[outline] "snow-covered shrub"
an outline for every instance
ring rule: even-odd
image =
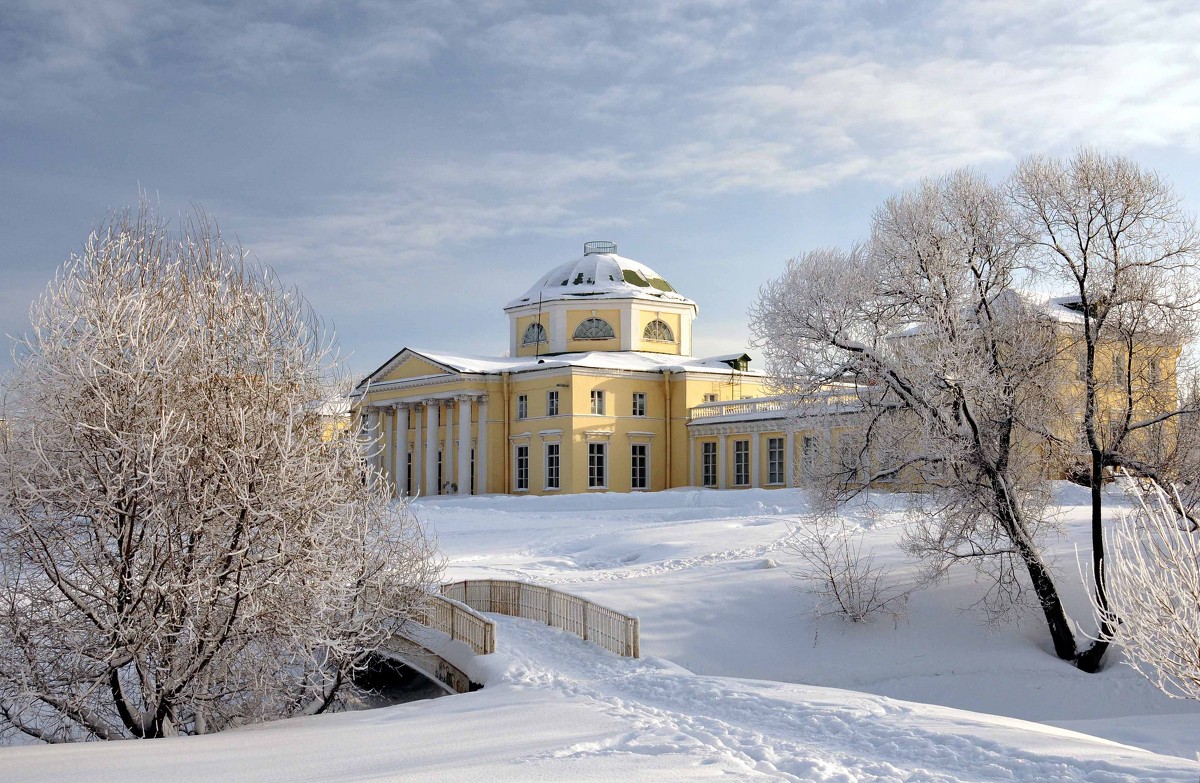
[[[895,621],[904,613],[911,590],[899,584],[891,570],[876,562],[874,554],[863,552],[863,532],[859,529],[850,530],[843,520],[822,518],[800,527],[789,545],[789,550],[799,558],[801,564],[793,574],[803,582],[803,588],[817,598],[813,610],[817,616],[841,615],[854,622],[865,622],[878,615],[891,616]]]

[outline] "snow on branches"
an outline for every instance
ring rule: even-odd
[[[4,442],[0,457],[3,504],[0,532],[0,731],[19,730],[46,741],[209,732],[248,722],[328,709],[345,689],[349,677],[415,608],[438,571],[435,549],[406,505],[392,503],[379,482],[369,481],[357,432],[328,426],[320,415],[322,402],[347,390],[332,343],[302,297],[221,237],[216,225],[199,212],[175,234],[145,206],[115,216],[65,265],[31,309],[31,331],[17,343],[14,376],[6,389]]]

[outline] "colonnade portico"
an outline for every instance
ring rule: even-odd
[[[487,493],[486,468],[487,432],[487,394],[455,394],[393,403],[376,403],[366,406],[368,436],[376,446],[371,452],[371,463],[390,485],[393,496],[435,495],[444,493],[471,494],[473,473],[476,494]],[[473,406],[477,402],[478,415],[473,417]],[[472,418],[478,420],[475,433],[472,427]],[[476,457],[472,472],[472,452]]]

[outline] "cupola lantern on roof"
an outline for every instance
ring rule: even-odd
[[[584,243],[584,255],[586,256],[594,253],[613,254],[617,254],[617,243],[609,241],[589,241]]]
[[[610,241],[586,241],[583,256],[554,267],[521,296],[509,302],[504,308],[510,319],[510,355],[517,356],[598,351],[636,351],[691,356],[691,325],[697,313],[696,303],[676,291],[661,275],[643,263],[617,255],[617,243]]]

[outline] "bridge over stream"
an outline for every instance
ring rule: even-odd
[[[533,620],[574,634],[620,656],[640,658],[639,619],[576,596],[547,587],[514,580],[462,580],[442,585],[439,593],[432,596],[419,622],[407,622],[380,653],[405,664],[440,685],[449,693],[463,693],[483,687],[472,663],[475,657],[496,652],[496,625],[485,613],[499,614]]]

